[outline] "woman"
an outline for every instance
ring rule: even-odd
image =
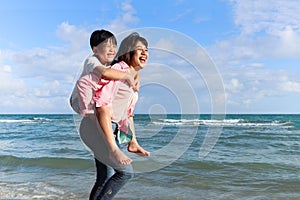
[[[137,99],[136,94],[133,89],[129,87],[126,83],[119,81],[115,89],[112,93],[112,115],[113,133],[104,132],[99,125],[98,121],[88,117],[85,117],[82,121],[80,127],[80,135],[85,144],[93,151],[96,160],[97,176],[96,182],[91,192],[90,199],[112,199],[117,193],[133,176],[133,169],[131,163],[132,160],[119,149],[119,141],[115,139],[115,135],[119,135],[122,128],[125,132],[125,136],[131,137],[130,133],[132,133],[132,139],[129,143],[128,150],[130,152],[139,153],[145,156],[149,156],[151,154],[138,145],[135,135],[132,112]],[[118,59],[117,68],[123,69],[125,71],[133,68],[137,74],[139,70],[144,68],[148,59],[147,41],[137,33],[132,33],[123,40],[117,53]],[[96,105],[96,109],[97,116],[102,115],[100,110]]]

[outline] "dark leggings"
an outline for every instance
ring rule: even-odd
[[[96,181],[94,185],[90,194],[90,200],[108,200],[112,199],[123,186],[132,178],[133,178],[133,169],[131,164],[129,165],[121,165],[121,164],[115,168],[115,169],[108,165],[102,162],[95,158],[95,162],[97,173]],[[112,127],[114,131],[115,136],[118,130],[117,124],[113,123],[112,122]],[[118,141],[115,142],[118,144]]]
[[[123,186],[132,178],[133,178],[133,173],[132,166],[130,165],[124,165],[127,169],[123,171],[117,170],[114,169],[109,166],[102,163],[96,159],[95,160],[97,171],[97,176],[96,181],[90,195],[90,200],[108,200],[112,199]]]

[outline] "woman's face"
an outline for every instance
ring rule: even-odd
[[[143,69],[146,65],[148,58],[148,50],[146,46],[140,41],[138,41],[135,46],[134,49],[134,54],[131,61],[131,66],[138,70]]]
[[[111,40],[113,39],[108,39],[108,40],[103,42],[98,45],[93,49],[95,54],[97,55],[101,62],[101,63],[106,65],[111,63],[115,58],[116,54],[116,44]]]

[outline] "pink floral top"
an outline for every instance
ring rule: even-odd
[[[95,74],[91,73],[79,79],[78,89],[79,93],[79,103],[80,113],[82,116],[86,116],[86,114],[94,114],[94,106],[96,107],[107,106],[111,109],[112,121],[118,123],[120,130],[128,134],[128,129],[129,123],[128,119],[133,113],[134,108],[138,98],[138,93],[134,92],[132,88],[122,81],[116,80],[99,79]],[[129,72],[130,68],[125,62],[121,61],[121,62],[115,64],[110,68],[116,69],[122,71]]]

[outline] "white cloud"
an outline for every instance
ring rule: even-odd
[[[280,84],[280,89],[284,90],[282,91],[293,92],[300,93],[300,82],[291,81],[287,81]]]
[[[244,86],[243,83],[242,83],[236,78],[232,78],[227,85],[226,83],[225,86],[225,87],[227,91],[234,92],[238,92],[242,89],[243,89]]]
[[[67,112],[69,107],[57,104],[57,99],[67,102],[67,99],[70,95],[74,78],[82,64],[83,59],[90,53],[87,41],[88,37],[88,31],[69,24],[64,22],[58,26],[57,35],[66,42],[64,45],[55,47],[51,46],[45,47],[41,47],[19,51],[5,50],[1,50],[0,77],[1,81],[0,88],[1,95],[0,102],[1,112],[42,112],[47,110],[51,112],[52,109],[59,111],[59,107],[66,109],[59,112]]]
[[[261,102],[267,101],[267,99],[272,99],[274,106],[277,98],[280,102],[280,99],[289,95],[299,93],[300,85],[300,80],[298,74],[288,70],[281,70],[271,69],[266,66],[262,65],[256,62],[253,67],[253,64],[238,66],[226,67],[221,70],[225,85],[225,88],[229,112],[234,109],[243,110],[254,108]],[[277,112],[274,109],[273,112]],[[270,106],[272,104],[270,101]]]
[[[122,9],[124,13],[122,17],[122,18],[125,24],[126,23],[135,23],[139,21],[139,20],[140,19],[135,16],[136,12],[136,11],[130,3],[131,3],[131,0],[128,0],[122,3]]]
[[[1,82],[0,87],[1,96],[4,97],[9,94],[13,94],[12,93],[17,96],[22,95],[26,92],[24,90],[26,86],[24,81],[14,76],[16,72],[12,71],[12,67],[8,65],[3,65],[5,66],[0,67],[0,78]]]
[[[174,22],[178,21],[189,14],[194,10],[190,9],[185,9],[187,10],[183,10],[182,12],[176,14],[178,15],[174,16],[176,17],[170,20],[170,21],[174,21],[172,22],[176,21]]]
[[[299,0],[284,0],[286,1],[277,0],[279,1],[267,0],[262,1],[258,0],[229,0],[233,2],[235,18],[235,22],[241,29],[242,34],[250,34],[257,33],[262,31],[267,33],[271,35],[277,35],[281,31],[285,29],[287,25],[291,26],[295,30],[300,31],[300,26],[299,28],[300,20],[299,12],[300,8]]]
[[[0,97],[0,103],[1,113],[22,113],[51,112],[67,112],[67,106],[62,106],[63,102],[66,102],[66,99],[70,92],[67,88],[65,84],[61,84],[60,82],[64,82],[64,80],[59,80],[49,81],[45,80],[28,78],[28,79],[19,78],[18,71],[12,67],[6,66],[0,68],[0,76],[1,82],[0,87],[0,91],[2,95]],[[65,107],[63,111],[58,109]],[[60,98],[60,103],[56,100]]]
[[[72,25],[67,22],[62,22],[58,27],[56,31],[56,35],[60,38],[65,41],[68,41],[71,46],[67,48],[79,48],[79,49],[85,46],[87,46],[88,42],[88,39],[90,34],[87,30],[83,28],[77,27],[74,25]]]
[[[236,25],[241,30],[237,34],[225,40],[219,40],[213,45],[207,48],[219,68],[225,83],[228,102],[232,107],[229,106],[229,110],[238,107],[241,111],[243,108],[249,108],[271,98],[274,102],[288,93],[299,93],[300,74],[298,70],[290,71],[289,64],[297,62],[300,58],[300,25],[300,17],[298,13],[300,9],[300,5],[298,1],[291,0],[289,1],[272,1],[268,0],[264,1],[254,0],[229,0],[233,3],[234,15],[234,21]]]
[[[234,14],[234,23],[240,28],[240,32],[237,36],[225,41],[218,41],[216,44],[217,48],[221,48],[221,51],[226,53],[221,55],[228,61],[229,60],[261,59],[279,59],[300,58],[300,46],[298,45],[300,41],[300,14],[299,16],[300,5],[298,0],[275,1],[269,0],[262,1],[258,0],[231,0]]]
[[[2,71],[7,73],[11,73],[12,71],[12,70],[11,66],[7,65],[4,65],[1,70]]]
[[[299,58],[300,56],[300,46],[298,45],[300,42],[300,31],[298,30],[293,29],[291,25],[287,25],[284,30],[281,30],[278,34],[278,35],[280,39],[275,48],[274,54],[275,53],[276,53],[276,57],[297,58]]]
[[[131,0],[127,0],[123,2],[121,6],[122,11],[122,15],[117,17],[110,22],[110,24],[103,26],[107,29],[115,33],[118,33],[126,30],[127,28],[128,30],[128,25],[135,24],[139,22],[140,21],[138,17],[135,16],[136,12],[137,13],[133,6],[131,4]]]
[[[164,107],[166,111],[174,113],[199,113],[199,107],[198,96],[201,91],[197,90],[197,85],[192,85],[190,79],[186,78],[185,74],[181,73],[176,69],[165,64],[154,63],[150,64],[141,72],[141,77],[142,95],[146,91],[145,97],[141,96],[142,97],[139,101],[138,105],[142,105],[143,111],[151,108],[155,104],[159,104]],[[135,110],[138,112],[140,110]]]

